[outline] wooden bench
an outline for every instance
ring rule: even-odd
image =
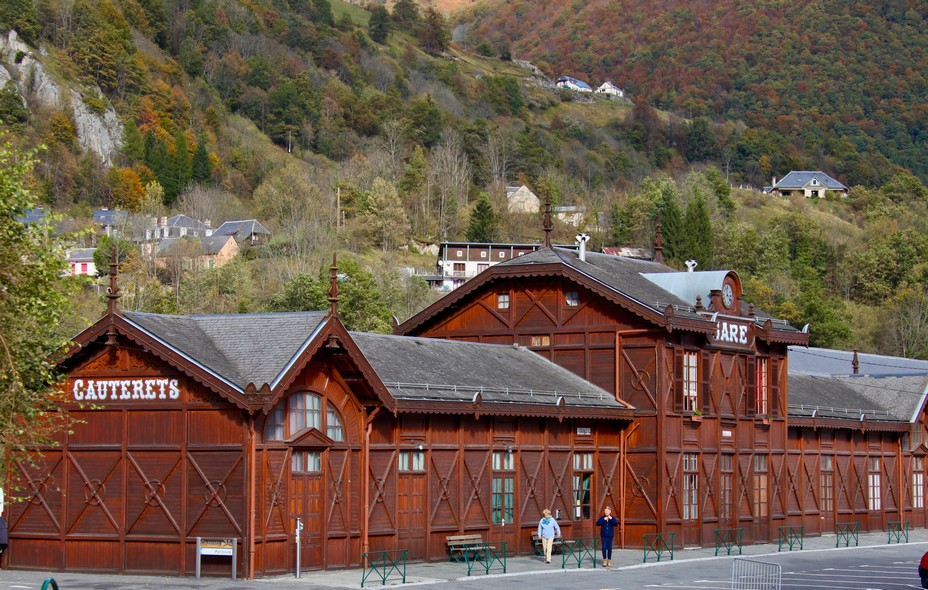
[[[495,549],[495,546],[487,546],[483,539],[481,534],[474,534],[452,535],[446,537],[446,544],[449,551],[450,561],[463,562],[465,559],[465,553],[477,549]]]
[[[836,548],[840,547],[841,542],[844,542],[845,547],[849,547],[849,543],[853,539],[855,546],[859,546],[859,523],[855,522],[839,522],[835,524],[836,544]]]
[[[730,555],[732,550],[737,547],[740,556],[742,553],[742,544],[743,528],[720,528],[715,530],[715,555],[718,556],[720,549],[724,547],[727,549],[727,554]]]
[[[899,543],[903,542],[908,543],[909,539],[909,535],[908,534],[911,529],[910,523],[906,522],[904,523],[900,521],[888,521],[887,525],[888,538],[887,543],[890,544],[894,542]]]
[[[541,538],[535,530],[532,534],[532,541],[535,555],[543,556],[544,554],[542,542]],[[560,553],[562,544],[566,541],[561,537],[553,538],[552,553]]]
[[[802,551],[804,536],[804,526],[780,526],[778,529],[778,551],[782,551],[783,546],[786,544],[791,552],[798,544],[798,549]]]

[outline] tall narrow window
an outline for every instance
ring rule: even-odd
[[[698,465],[698,455],[694,453],[685,453],[683,456],[683,520],[698,520],[698,482],[699,478]]]
[[[754,489],[754,502],[755,516],[762,517],[767,516],[768,506],[768,478],[767,455],[756,455],[754,459],[754,473],[753,477]]]
[[[684,352],[683,357],[683,391],[684,409],[687,411],[694,411],[699,409],[698,398],[698,353],[694,352]]]
[[[821,511],[826,512],[831,512],[834,508],[834,476],[833,457],[824,455],[821,458],[820,483],[821,507]]]
[[[869,488],[868,500],[869,510],[873,511],[877,511],[881,509],[881,463],[879,457],[873,457],[868,460],[869,469],[868,478],[868,490]]]
[[[493,473],[491,487],[492,496],[491,501],[491,516],[493,524],[504,524],[513,522],[514,512],[514,459],[512,453],[506,452],[493,452]]]
[[[913,456],[912,461],[912,508],[924,508],[924,496],[925,492],[924,485],[924,457]]]
[[[769,384],[769,359],[765,357],[757,358],[756,369],[756,413],[759,417],[768,415]]]
[[[326,432],[329,437],[330,438],[335,441],[344,441],[344,435],[338,412],[330,404],[327,411],[327,421]]]
[[[732,497],[733,475],[733,456],[729,454],[723,454],[720,459],[720,484],[719,488],[720,502],[720,518],[724,520],[728,520],[732,518]]]
[[[593,453],[574,453],[574,460],[573,488],[574,500],[574,520],[587,520],[591,518],[591,483],[593,471]]]
[[[291,435],[300,431],[306,428],[319,428],[321,423],[321,398],[317,395],[310,393],[298,393],[290,396],[289,401],[289,423]]]

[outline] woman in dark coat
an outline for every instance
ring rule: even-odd
[[[596,522],[596,526],[601,527],[600,532],[602,547],[603,567],[611,567],[612,545],[615,529],[618,525],[618,521],[611,513],[611,507],[604,507],[604,514]]]

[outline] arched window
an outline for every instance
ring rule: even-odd
[[[336,441],[344,441],[344,429],[337,409],[319,395],[309,392],[296,393],[281,401],[278,405],[268,416],[265,428],[265,441],[285,440],[303,430],[313,428],[325,432],[328,437]]]

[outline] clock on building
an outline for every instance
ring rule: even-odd
[[[723,305],[726,309],[730,309],[734,302],[734,291],[731,284],[726,282],[722,288],[722,301]]]

